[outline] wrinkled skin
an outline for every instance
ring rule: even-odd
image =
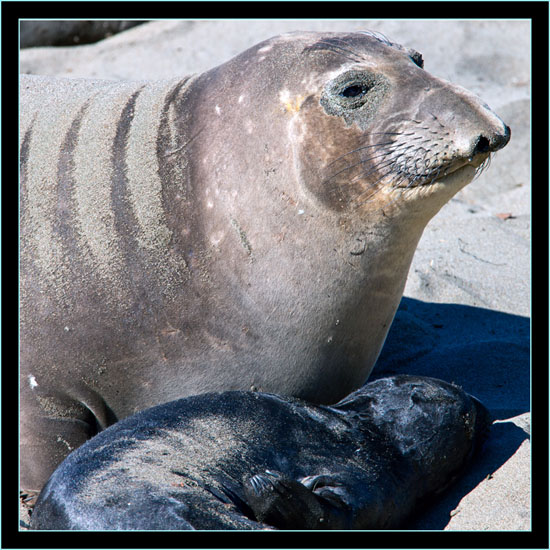
[[[302,398],[317,403],[334,403],[365,382],[377,358],[401,298],[412,256],[425,225],[447,200],[471,180],[490,153],[506,145],[510,129],[475,96],[422,70],[419,54],[363,33],[292,33],[263,42],[209,72],[179,81],[142,83],[21,77],[21,483],[24,490],[38,491],[64,457],[101,429],[135,412],[169,400],[210,391],[254,389]]]
[[[195,396],[151,408],[112,426],[75,451],[57,469],[42,492],[30,521],[35,529],[325,529],[379,529],[398,528],[408,516],[454,480],[480,446],[491,422],[483,405],[453,385],[432,378],[401,375],[371,382],[332,407],[318,406],[290,398],[256,392],[226,392]]]

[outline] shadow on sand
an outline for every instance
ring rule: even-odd
[[[530,411],[530,319],[524,317],[476,307],[454,304],[429,303],[410,298],[403,298],[377,364],[369,380],[400,373],[430,376],[458,384],[466,391],[474,395],[486,405],[495,420],[508,419]],[[449,522],[451,513],[463,497],[506,462],[530,435],[512,422],[500,422],[492,425],[488,439],[480,455],[454,486],[449,489],[435,505],[428,508],[410,522],[408,529],[443,529]]]

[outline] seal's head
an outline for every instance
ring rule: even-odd
[[[510,137],[510,130],[481,100],[467,90],[435,77],[424,70],[422,57],[419,53],[396,44],[377,34],[363,33],[289,33],[260,44],[244,53],[250,68],[253,62],[257,76],[253,85],[260,88],[260,96],[278,94],[279,110],[287,117],[286,132],[291,137],[295,165],[302,183],[317,199],[332,210],[343,212],[350,209],[377,210],[385,206],[410,213],[412,207],[428,219],[484,167],[491,153],[505,146]],[[414,205],[422,198],[422,206]]]
[[[402,294],[412,256],[426,224],[448,200],[477,174],[491,154],[509,141],[510,129],[473,94],[425,72],[420,54],[368,33],[296,33],[284,34],[261,43],[198,77],[190,89],[184,112],[192,113],[192,123],[186,138],[191,187],[196,186],[196,198],[187,218],[198,219],[195,235],[205,235],[204,259],[215,258],[200,280],[200,318],[208,311],[216,311],[216,339],[244,351],[221,370],[231,384],[240,377],[227,375],[234,364],[248,363],[252,376],[246,387],[301,397],[314,402],[333,403],[364,383],[379,353]],[[212,285],[212,306],[205,305],[204,280]],[[200,246],[193,244],[195,257]]]
[[[436,493],[444,490],[460,472],[473,454],[481,447],[487,435],[491,422],[490,414],[481,402],[455,385],[433,378],[408,375],[399,375],[373,381],[336,404],[334,408],[349,414],[358,421],[359,430],[363,419],[368,431],[375,425],[397,449],[400,455],[414,459],[418,466],[418,479],[428,487],[437,487]],[[442,467],[450,482],[443,486],[437,481],[443,479]]]
[[[353,207],[386,206],[395,201],[397,207],[410,206],[421,197],[423,210],[433,216],[428,199],[436,210],[465,185],[485,166],[491,153],[505,146],[510,136],[510,130],[481,100],[466,90],[431,75],[424,70],[422,56],[416,51],[406,49],[377,35],[365,33],[322,37],[303,51],[326,69],[317,83],[318,88],[303,105],[304,109],[317,110],[318,116],[303,117],[303,132],[310,134],[308,149],[300,151],[305,173],[315,171],[319,176],[308,182],[326,203],[337,209]],[[339,139],[332,143],[326,141],[326,136],[337,135]],[[311,141],[318,143],[317,147],[311,147]]]

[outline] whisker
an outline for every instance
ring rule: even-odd
[[[372,37],[387,45],[392,46],[393,44],[383,33],[376,31],[362,30],[364,31],[356,31],[360,34],[364,34],[364,35]]]
[[[401,147],[401,145],[398,141],[394,140],[393,141],[381,142],[369,145],[361,146],[355,149],[341,155],[327,165],[326,164],[326,169],[327,168],[336,163],[336,162],[344,157],[362,150],[365,149],[375,147],[379,147],[396,144]],[[368,135],[401,135],[406,136],[413,135],[414,132],[409,133],[397,132],[373,132]]]
[[[392,169],[389,170],[389,171],[379,177],[378,180],[369,185],[374,186],[376,185],[387,176],[392,173]]]
[[[321,43],[328,44],[336,48],[341,51],[357,57],[362,60],[366,59],[365,58],[364,54],[361,53],[350,48],[349,41],[342,39],[344,38],[335,37],[329,38],[325,40],[320,41]]]
[[[363,164],[365,164],[374,160],[390,155],[394,151],[383,151],[383,152],[361,160],[357,162],[347,166],[343,168],[329,177],[325,181],[327,182],[344,172],[345,172]]]
[[[401,135],[408,136],[413,135],[416,133],[413,131],[409,132],[369,132],[369,135]]]
[[[377,163],[371,170],[366,172],[362,172],[355,176],[353,178],[341,185],[350,185],[355,183],[359,180],[363,179],[375,172],[385,168],[389,166],[394,166],[396,162],[392,159],[384,162]],[[356,164],[361,164],[360,162]]]
[[[365,59],[362,55],[349,49],[339,45],[335,43],[336,40],[332,41],[329,39],[325,40],[320,40],[306,50],[311,50],[320,51],[318,50],[332,51],[333,53],[337,53],[344,54],[346,58],[347,58],[353,61],[364,61]],[[326,48],[316,47],[319,45],[323,45],[327,46]],[[347,43],[339,39],[338,40],[344,42],[345,45]]]
[[[374,147],[380,147],[392,144],[396,142],[381,142],[383,143],[379,143],[370,145],[362,146],[341,155],[327,165],[326,166],[327,169],[338,161],[347,156],[362,150]]]
[[[439,176],[441,172],[441,168],[439,168],[433,178],[431,179],[430,184],[434,184],[433,183]]]
[[[416,146],[414,145],[407,145],[403,143],[400,143],[394,140],[389,142],[383,142],[375,144],[364,146],[359,147],[340,156],[326,166],[328,168],[344,157],[362,150],[373,147],[379,147],[397,145],[397,147],[389,147],[387,150],[387,155],[397,151],[401,148],[404,152],[394,158],[398,159],[408,150]],[[371,157],[367,159],[364,159],[358,163],[351,166],[350,168],[364,162],[366,162],[373,159],[377,157]]]
[[[489,155],[483,162],[476,170],[476,173],[473,179],[473,181],[479,178],[484,171],[490,166],[491,162],[492,155]]]

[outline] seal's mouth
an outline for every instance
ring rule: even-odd
[[[466,178],[473,179],[477,178],[490,164],[490,154],[487,153],[470,158],[457,160],[451,163],[446,167],[441,167],[423,174],[410,174],[409,181],[404,181],[393,187],[404,189],[433,186],[437,184],[450,184],[460,179]]]
[[[441,182],[445,180],[450,176],[460,173],[464,173],[464,168],[473,168],[475,172],[474,178],[476,178],[489,166],[491,157],[489,153],[477,156],[472,159],[467,159],[463,161],[457,166],[452,167],[439,177],[434,179],[433,183]]]

